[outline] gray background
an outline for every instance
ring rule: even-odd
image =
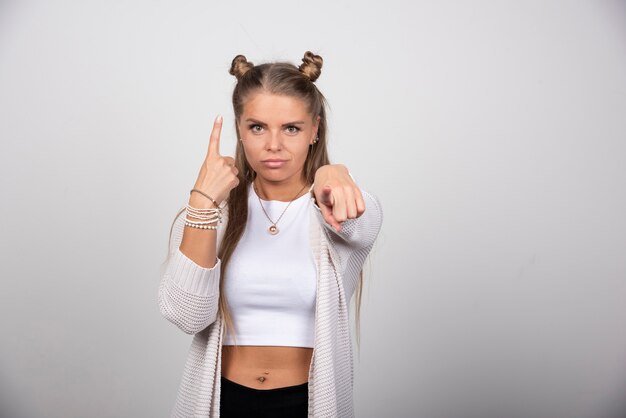
[[[383,228],[366,270],[368,285],[363,304],[361,352],[356,358],[355,401],[358,417],[491,418],[614,418],[626,415],[626,117],[626,7],[623,1],[323,1],[304,3],[281,1],[5,1],[0,2],[0,180],[1,184],[0,413],[7,417],[166,417],[173,406],[190,338],[160,316],[156,300],[159,272],[173,215],[186,200],[205,153],[211,124],[217,113],[225,114],[222,154],[232,154],[235,140],[230,97],[235,79],[227,73],[232,58],[241,52],[255,63],[283,59],[298,64],[307,49],[326,59],[318,85],[330,102],[330,146],[332,161],[346,164],[362,187],[380,196],[385,212]]]

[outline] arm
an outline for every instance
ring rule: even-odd
[[[329,215],[324,216],[320,208],[316,203],[314,212],[326,235],[336,251],[338,267],[342,274],[343,285],[347,296],[351,297],[358,283],[359,275],[355,274],[362,266],[374,245],[382,225],[383,213],[379,199],[374,195],[359,188],[357,194],[362,196],[365,209],[358,217],[345,219],[337,225],[338,221],[333,217],[328,219]],[[354,266],[350,270],[348,266]]]
[[[183,252],[180,245],[182,240],[191,237],[190,232],[199,232],[205,234],[205,240],[210,238],[215,242],[215,231],[186,231],[193,228],[184,227],[185,212],[181,211],[175,219],[171,234],[168,257],[163,268],[158,293],[158,302],[161,314],[184,332],[188,334],[194,334],[204,329],[216,320],[218,309],[220,273],[221,262],[217,257],[215,264],[211,267],[203,267]],[[207,235],[213,234],[212,238]]]
[[[158,292],[158,301],[161,314],[187,334],[194,334],[204,329],[216,320],[219,307],[219,291],[221,262],[217,256],[218,230],[196,229],[185,225],[186,211],[182,210],[177,216],[171,231],[169,249]],[[229,192],[239,183],[233,157],[222,157],[219,152],[219,143],[222,124],[222,118],[218,116],[215,120],[209,143],[207,155],[202,165],[194,187],[203,193],[192,193],[189,200],[189,206],[200,209],[210,208],[227,197]],[[224,225],[227,221],[227,211],[224,215]],[[210,196],[208,200],[203,194]]]
[[[345,166],[340,164],[321,167],[316,174],[314,191],[316,214],[320,223],[324,226],[330,237],[336,242],[341,242],[356,249],[365,248],[373,244],[379,232],[382,222],[382,208],[379,200],[376,196],[361,189],[356,183],[353,177]]]
[[[326,221],[317,203],[314,203],[315,211],[319,221],[332,237],[336,238],[355,249],[360,249],[372,245],[375,241],[381,227],[383,214],[381,205],[378,197],[368,192],[361,189],[366,208],[362,215],[357,218],[347,219],[340,223],[342,228],[338,231]],[[337,242],[337,239],[332,240]]]

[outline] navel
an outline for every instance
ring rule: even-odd
[[[262,383],[266,380],[266,377],[265,376],[261,376],[257,378],[258,381]],[[269,373],[270,372],[266,371],[265,370],[264,375],[268,375]]]

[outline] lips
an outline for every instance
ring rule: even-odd
[[[273,159],[269,159],[267,160],[260,161],[267,167],[270,168],[279,168],[283,166],[287,163],[287,160]]]

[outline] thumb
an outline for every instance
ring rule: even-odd
[[[327,206],[332,207],[334,203],[332,197],[332,190],[330,186],[324,186],[321,192],[320,201],[323,205]]]

